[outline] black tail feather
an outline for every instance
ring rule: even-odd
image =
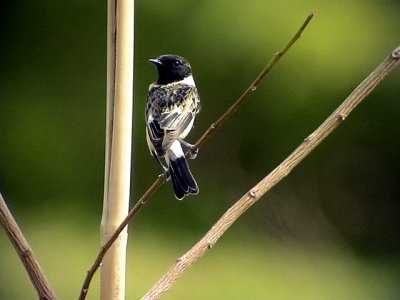
[[[179,200],[183,199],[186,195],[193,194],[198,194],[198,186],[190,170],[187,162],[184,157],[179,157],[172,159],[169,163],[169,169],[172,181],[175,196]]]

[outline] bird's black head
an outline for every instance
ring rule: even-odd
[[[148,60],[153,63],[157,66],[159,77],[157,81],[158,84],[167,84],[182,80],[188,76],[192,75],[191,67],[189,63],[185,58],[175,55],[166,54],[168,55],[162,55],[155,59]]]

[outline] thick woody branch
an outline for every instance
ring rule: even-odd
[[[7,206],[1,194],[0,195],[0,223],[6,232],[27,272],[33,285],[34,285],[40,300],[56,300],[58,299],[55,293],[51,287],[33,252],[18,226]]]
[[[330,116],[293,151],[282,163],[238,200],[218,221],[206,234],[203,238],[186,253],[175,262],[175,263],[151,289],[141,300],[150,300],[159,299],[174,283],[183,273],[183,272],[193,264],[211,248],[225,232],[243,213],[257,201],[268,191],[285,177],[317,146],[336,128],[345,120],[357,105],[361,103],[392,70],[399,65],[400,51],[400,47],[398,47],[363,81],[360,84]]]
[[[312,12],[307,18],[286,46],[276,53],[274,55],[270,61],[257,77],[239,98],[217,121],[213,123],[194,145],[194,149],[198,149],[210,138],[217,128],[221,127],[226,121],[230,119],[237,110],[250,96],[256,90],[260,83],[266,76],[269,72],[283,56],[301,36],[303,32],[311,20],[315,16],[315,12]],[[146,204],[165,181],[168,173],[165,173],[160,175],[152,185],[140,199],[139,199],[123,221],[118,227],[110,238],[102,247],[89,271],[88,271],[82,287],[79,299],[81,300],[85,299],[87,294],[90,283],[93,277],[100,265],[106,253],[113,244],[119,235],[142,207]]]

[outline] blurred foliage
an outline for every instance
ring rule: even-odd
[[[200,187],[200,195],[179,202],[174,199],[170,185],[166,184],[139,215],[131,227],[130,252],[132,260],[128,298],[137,298],[154,282],[176,257],[188,249],[231,204],[286,157],[352,90],[398,43],[400,3],[393,0],[283,1],[191,1],[173,0],[164,2],[148,0],[136,4],[136,53],[133,187],[132,202],[136,201],[161,171],[148,152],[144,136],[143,108],[148,84],[156,79],[156,72],[146,59],[166,53],[180,54],[190,60],[202,100],[202,111],[188,140],[193,141],[238,97],[268,61],[291,37],[309,13],[315,9],[319,12],[301,39],[276,67],[246,105],[204,145],[191,167]],[[393,281],[399,275],[400,213],[399,111],[400,75],[398,69],[375,90],[336,132],[236,224],[218,246],[187,274],[168,295],[166,299],[234,299],[259,298],[284,299],[393,299],[399,291]],[[46,0],[39,3],[16,1],[3,4],[0,21],[0,127],[1,153],[0,188],[62,298],[68,299],[78,294],[84,272],[98,249],[98,231],[103,193],[106,68],[106,1],[79,1],[57,2]],[[0,299],[25,299],[34,297],[34,293],[6,237],[0,234]],[[94,286],[91,298],[97,300]]]

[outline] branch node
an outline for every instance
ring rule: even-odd
[[[207,249],[211,249],[212,248],[214,244],[212,242],[208,242],[207,245]]]
[[[341,113],[338,115],[338,120],[341,122],[345,121],[345,120],[347,116],[345,114]]]
[[[400,47],[397,47],[397,48],[393,50],[391,55],[393,59],[399,59],[400,57]]]
[[[176,263],[178,263],[182,261],[182,258],[180,257],[176,259]]]
[[[28,249],[27,249],[23,251],[22,254],[23,257],[29,257],[31,255],[31,251]]]
[[[252,93],[253,92],[257,90],[257,86],[252,86],[251,89]]]
[[[254,190],[250,190],[249,193],[250,197],[254,198],[253,199],[253,201],[256,197],[256,192]]]
[[[213,123],[210,125],[210,129],[213,129],[213,131],[216,127],[215,123]]]

